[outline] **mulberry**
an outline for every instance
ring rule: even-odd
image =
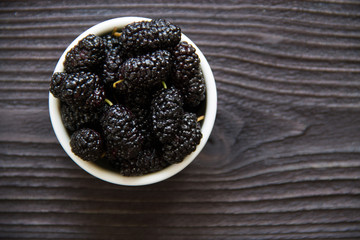
[[[200,142],[202,135],[200,128],[200,124],[197,121],[197,116],[193,113],[185,113],[183,117],[181,125],[179,130],[173,140],[173,141],[167,143],[163,145],[162,150],[163,156],[165,160],[171,164],[178,163],[182,161],[185,157],[195,150],[197,146]]]
[[[104,152],[103,143],[101,135],[97,132],[91,129],[85,128],[84,128],[73,133],[71,137],[70,144],[73,153],[81,158],[86,161],[94,161],[99,160]]]
[[[54,97],[59,98],[62,96],[63,86],[66,80],[67,76],[67,74],[65,73],[57,72],[52,75],[52,76],[50,84],[50,91],[53,95]]]
[[[154,52],[134,58],[130,58],[124,62],[121,68],[121,75],[124,81],[114,86],[121,92],[130,92],[139,91],[139,89],[150,89],[168,78],[171,68],[171,64],[170,60],[171,56],[170,52],[165,50],[159,50]]]
[[[61,103],[61,117],[65,128],[71,132],[73,132],[80,129],[85,127],[90,128],[96,129],[100,119],[101,111],[83,111],[82,109],[75,107],[70,106],[65,103]]]
[[[118,105],[112,105],[104,114],[101,120],[102,129],[103,131],[108,151],[113,158],[119,158],[130,159],[135,157],[141,149],[143,141],[143,137],[140,132],[135,117],[129,110],[122,106]]]
[[[200,60],[196,52],[195,48],[186,42],[180,42],[175,48],[173,52],[174,59],[173,72],[173,81],[175,86],[180,89],[184,97],[184,101],[185,105],[192,107],[196,107],[199,103],[205,99],[205,83],[202,72],[200,68]]]
[[[104,44],[105,50],[105,54],[109,52],[110,51],[120,48],[121,48],[122,45],[120,41],[119,37],[116,37],[111,34],[107,34],[107,35],[102,36],[102,40]]]
[[[67,54],[65,58],[64,66],[66,73],[71,73],[83,71],[88,71],[96,73],[101,73],[101,68],[104,57],[105,47],[102,38],[91,34],[86,37],[78,42],[78,44],[71,49]]]
[[[199,105],[205,98],[205,81],[203,77],[203,75],[200,70],[199,72],[195,74],[192,78],[190,78],[188,82],[180,85],[179,87],[184,97],[184,104],[190,107],[195,107]]]
[[[99,77],[95,74],[88,72],[80,72],[78,73],[68,74],[65,81],[61,81],[61,94],[59,97],[60,100],[67,103],[68,105],[72,105],[76,107],[80,108],[84,110],[90,110],[99,109],[104,102],[105,98],[105,93],[104,88],[100,81]]]
[[[140,53],[149,52],[160,49],[168,49],[177,45],[181,38],[181,29],[178,27],[163,19],[155,19],[157,20],[136,22],[128,25],[124,28],[120,37],[122,43],[124,48],[127,52],[134,53]]]
[[[183,103],[182,97],[180,93],[176,88],[170,88],[161,90],[155,95],[151,105],[152,123],[153,131],[159,141],[163,143],[171,141],[177,130],[181,122],[182,117],[184,112],[182,107]]]
[[[119,71],[121,66],[124,61],[122,54],[121,48],[114,48],[116,49],[109,50],[107,53],[103,66],[103,70],[102,77],[105,85],[109,87],[113,87],[111,85],[116,81],[120,79],[120,73]]]
[[[122,175],[127,176],[139,176],[158,171],[163,169],[169,165],[169,163],[160,158],[155,149],[145,149],[140,151],[137,158],[129,160],[121,159],[113,159],[109,162],[113,167],[119,171]]]

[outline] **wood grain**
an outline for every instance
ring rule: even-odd
[[[85,2],[63,1],[22,0],[8,1],[2,0],[0,6],[0,239],[230,239],[360,239],[360,231],[360,2],[351,0],[295,1],[224,1],[220,2],[196,1],[123,1],[119,2],[90,0]],[[48,112],[48,92],[49,80],[58,59],[69,43],[84,30],[101,21],[122,16],[164,17],[177,24],[202,50],[211,65],[217,82],[218,96],[218,112],[215,126],[208,143],[195,162],[182,172],[168,180],[157,184],[141,187],[122,187],[103,182],[87,174],[68,158],[53,133]]]

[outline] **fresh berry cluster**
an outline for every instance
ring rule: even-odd
[[[149,21],[135,22],[120,30],[116,29],[111,33],[101,36],[89,35],[83,39],[67,53],[64,64],[64,72],[58,72],[53,74],[50,85],[50,92],[61,101],[61,117],[64,125],[71,135],[70,145],[73,152],[85,161],[95,161],[108,166],[126,176],[137,176],[161,170],[172,164],[181,162],[185,157],[195,150],[202,137],[199,120],[203,117],[198,115],[202,110],[205,97],[205,85],[203,75],[200,68],[200,60],[194,48],[186,42],[181,41],[181,29],[163,19]]]

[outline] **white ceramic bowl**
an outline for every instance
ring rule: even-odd
[[[102,180],[116,184],[130,186],[137,186],[150,184],[162,181],[178,173],[191,163],[204,147],[208,139],[214,125],[217,107],[217,95],[215,81],[210,66],[202,53],[197,47],[189,38],[182,34],[182,41],[186,41],[194,46],[201,61],[201,68],[204,75],[206,86],[206,100],[205,117],[203,121],[201,131],[203,135],[200,143],[197,147],[196,150],[189,155],[180,163],[171,165],[163,170],[142,176],[126,177],[116,172],[101,167],[94,163],[85,161],[76,156],[71,150],[70,145],[70,137],[62,123],[60,111],[60,101],[49,92],[49,109],[51,121],[54,131],[58,140],[65,151],[71,158],[71,159],[83,169],[92,175]],[[90,28],[77,37],[66,49],[60,58],[55,68],[54,72],[63,72],[64,68],[63,64],[67,52],[77,44],[79,40],[85,38],[88,34],[103,35],[112,31],[114,27],[120,29],[133,22],[142,21],[151,19],[136,17],[122,17],[108,20],[100,23]]]

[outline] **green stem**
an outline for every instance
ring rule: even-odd
[[[121,79],[113,83],[113,88],[116,88],[116,85],[119,84],[125,80],[123,79]]]
[[[105,99],[105,102],[110,106],[114,105],[113,104],[109,99]]]
[[[197,122],[204,120],[205,116],[203,114],[201,117],[200,115],[197,119]]]

